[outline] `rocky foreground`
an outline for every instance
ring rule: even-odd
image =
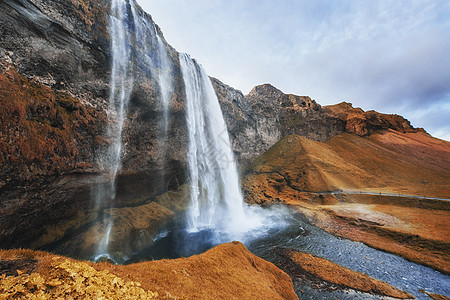
[[[151,261],[127,265],[114,265],[108,262],[96,263],[79,261],[43,252],[27,250],[4,250],[0,252],[0,298],[36,299],[73,298],[77,297],[119,299],[297,299],[290,277],[271,263],[263,260],[252,254],[239,241],[220,245],[200,255],[172,260]],[[323,259],[314,257],[309,254],[290,250],[280,250],[283,259],[282,268],[292,276],[299,277],[318,285],[329,284],[375,295],[404,299],[412,299],[411,295],[387,284],[363,274],[347,269]]]
[[[235,242],[218,246],[201,255],[173,260],[152,261],[129,265],[113,265],[107,262],[97,264],[75,260],[42,252],[35,252],[28,250],[13,250],[0,252],[0,269],[2,274],[0,285],[0,298],[14,298],[37,297],[41,299],[51,299],[57,297],[78,297],[118,299],[234,299],[297,299],[289,276],[272,264],[253,255],[241,243]]]

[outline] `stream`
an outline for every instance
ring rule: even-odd
[[[263,227],[249,233],[242,241],[252,253],[276,264],[278,259],[277,249],[284,248],[296,250],[309,253],[315,256],[324,258],[342,266],[368,275],[412,294],[418,299],[431,299],[418,289],[433,293],[450,296],[450,276],[446,275],[427,267],[406,260],[398,256],[374,249],[364,244],[337,237],[321,229],[310,224],[302,214],[293,211],[281,210],[279,214],[272,214]],[[184,257],[204,252],[218,243],[210,243],[213,233],[206,230],[188,234],[181,224],[175,224],[170,229],[161,233],[156,237],[152,246],[135,254],[127,263],[146,260]],[[388,297],[377,296],[340,288],[313,288],[311,284],[300,279],[293,278],[295,291],[301,299],[322,299],[326,298],[351,299],[391,299]]]

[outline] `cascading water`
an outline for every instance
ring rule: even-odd
[[[154,28],[157,41],[160,65],[160,72],[158,78],[158,83],[160,87],[160,90],[163,107],[163,121],[164,119],[163,131],[166,139],[168,128],[169,107],[171,98],[173,92],[172,89],[173,85],[171,73],[172,65],[168,58],[167,51],[163,41],[157,31],[156,26]]]
[[[186,119],[189,141],[187,157],[190,187],[190,202],[186,211],[184,219],[175,219],[172,225],[155,237],[151,246],[133,254],[129,262],[155,259],[185,257],[203,252],[218,244],[235,240],[240,241],[247,245],[258,239],[269,236],[286,227],[289,223],[290,212],[284,207],[273,207],[269,209],[264,209],[259,206],[251,206],[244,203],[238,173],[231,146],[227,128],[218,99],[210,79],[202,67],[187,54],[179,53],[179,59],[185,90],[185,105]]]
[[[154,23],[144,13],[141,17],[136,10],[135,5],[131,5],[131,12],[133,17],[135,30],[135,44],[143,51],[137,51],[137,60],[139,64],[151,74],[159,89],[159,93],[162,110],[162,118],[158,123],[157,155],[159,158],[157,162],[159,169],[164,170],[166,163],[167,145],[169,125],[169,117],[170,103],[173,92],[173,80],[172,76],[173,64],[169,58],[168,50]],[[161,176],[161,187],[166,184],[164,176]]]
[[[191,203],[187,212],[187,233],[206,231],[212,232],[212,243],[218,243],[233,240],[244,240],[251,236],[253,232],[261,230],[268,215],[258,207],[250,207],[244,204],[236,165],[231,147],[228,133],[219,102],[211,82],[204,70],[196,61],[191,59],[187,54],[180,54],[180,64],[185,85],[186,101],[186,115],[189,138],[188,159],[191,190]]]
[[[169,58],[166,47],[154,23],[148,20],[146,16],[141,17],[135,9],[135,5],[131,5],[131,11],[133,16],[135,31],[136,44],[141,46],[143,50],[143,55],[138,57],[138,61],[144,63],[150,69],[152,74],[158,85],[163,111],[163,120],[161,125],[163,135],[162,140],[165,140],[167,136],[169,111],[170,102],[173,91],[173,80],[171,74],[173,66]]]
[[[180,62],[186,90],[186,111],[189,139],[188,158],[191,186],[191,204],[188,211],[188,231],[197,231],[203,228],[213,228],[224,229],[242,222],[245,218],[241,193],[239,187],[238,175],[230,145],[227,130],[217,98],[209,78],[201,67],[186,54],[180,54]]]
[[[165,147],[164,143],[167,139],[170,100],[173,92],[173,85],[171,73],[173,67],[165,45],[154,24],[146,15],[140,16],[136,10],[137,4],[135,0],[112,0],[109,24],[109,31],[111,39],[111,73],[108,117],[110,123],[106,132],[111,144],[101,159],[106,172],[107,185],[98,185],[95,194],[95,203],[98,208],[113,207],[116,194],[116,178],[121,165],[122,139],[122,134],[128,103],[130,99],[134,81],[133,74],[135,66],[131,62],[135,61],[144,72],[151,75],[158,85],[162,108],[162,120],[159,127],[162,134],[159,139],[159,152],[164,153]],[[113,227],[113,220],[104,213],[103,224],[104,228],[94,260],[104,257],[110,258],[109,249],[111,232]],[[129,26],[131,20],[134,27],[134,32]],[[164,166],[164,157],[158,164]]]
[[[179,58],[185,86],[186,100],[186,116],[189,135],[188,159],[191,189],[190,197],[191,203],[187,211],[186,233],[182,238],[184,244],[196,244],[196,239],[192,240],[190,234],[202,232],[207,232],[208,239],[207,246],[233,240],[251,240],[251,236],[261,236],[261,231],[267,231],[273,224],[267,219],[272,216],[258,207],[250,207],[244,204],[236,165],[231,147],[227,129],[218,100],[210,80],[201,66],[186,54],[180,54]],[[161,134],[159,139],[158,152],[163,153],[167,150],[165,144],[168,135],[169,113],[170,102],[173,92],[173,64],[169,58],[168,50],[154,23],[146,15],[140,16],[135,7],[137,3],[133,0],[112,0],[109,26],[111,41],[111,69],[109,118],[111,122],[107,133],[111,144],[103,159],[103,164],[107,172],[108,184],[97,189],[96,194],[96,203],[98,207],[113,207],[116,191],[116,177],[121,166],[122,134],[127,107],[131,94],[134,80],[133,76],[134,68],[139,68],[151,76],[159,89],[162,111],[162,116],[159,127]],[[104,232],[99,244],[94,260],[104,257],[111,258],[109,251],[113,220],[104,216]],[[164,165],[163,157],[159,164]]]
[[[102,158],[103,165],[107,174],[107,185],[99,185],[97,189],[95,197],[97,206],[102,207],[106,201],[111,207],[116,195],[116,177],[121,165],[122,139],[122,132],[125,118],[125,114],[132,90],[133,82],[132,69],[130,55],[130,43],[126,23],[126,2],[122,0],[112,0],[111,5],[111,12],[109,22],[109,31],[111,39],[111,70],[110,89],[108,118],[110,121],[107,131],[107,135],[110,141],[110,146]],[[112,226],[112,220],[104,216],[103,224],[106,228],[98,246],[96,257],[100,257],[104,256],[109,257],[108,248]]]

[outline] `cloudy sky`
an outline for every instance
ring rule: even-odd
[[[423,127],[434,136],[450,140],[450,0],[417,1],[413,0],[313,0],[138,0],[139,4],[149,13],[161,28],[167,41],[179,51],[188,53],[202,64],[210,75],[240,90],[246,95],[254,85],[270,83],[287,93],[310,96],[322,105],[334,104],[345,100],[366,110],[372,109],[385,113],[397,113],[409,119],[415,127]]]

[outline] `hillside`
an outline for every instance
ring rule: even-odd
[[[251,164],[243,181],[244,192],[248,202],[261,204],[286,203],[294,206],[308,217],[310,221],[332,233],[368,244],[373,247],[397,254],[409,259],[438,269],[446,273],[450,272],[448,266],[450,239],[449,223],[450,217],[450,202],[431,198],[450,199],[450,190],[448,184],[450,176],[450,143],[434,138],[423,132],[405,133],[391,130],[377,132],[365,138],[346,133],[334,137],[323,143],[309,140],[299,136],[287,136]]]
[[[247,170],[246,180],[253,178],[272,180],[278,182],[277,189],[284,188],[299,192],[359,191],[381,193],[390,193],[420,196],[450,198],[450,188],[447,183],[450,175],[450,143],[445,141],[434,138],[425,133],[403,133],[392,130],[376,133],[367,138],[360,137],[352,134],[346,133],[333,137],[323,143],[310,140],[300,136],[287,136],[251,164]]]
[[[345,102],[323,107],[309,96],[287,94],[270,84],[257,85],[247,95],[207,75],[200,62],[176,50],[166,41],[160,28],[135,0],[3,0],[0,6],[0,298],[55,298],[59,297],[197,299],[295,299],[299,296],[353,295],[409,298],[423,288],[448,294],[443,286],[450,271],[450,143],[434,138],[401,116],[363,110]],[[365,264],[366,256],[349,240],[342,255],[360,265],[368,266],[369,271],[335,261],[333,256],[310,253],[311,245],[340,254],[333,246],[340,237],[365,243],[377,255],[386,251],[435,269],[445,275],[428,268],[429,280],[410,289],[388,266]],[[263,259],[254,255],[257,241],[270,253]],[[417,266],[402,260],[401,267]],[[187,245],[190,252],[175,251]],[[293,240],[300,242],[287,249]],[[174,259],[151,260],[157,257]]]

